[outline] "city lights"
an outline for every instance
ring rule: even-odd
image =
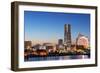
[[[76,39],[76,43],[72,44],[71,31],[71,25],[69,24],[65,24],[64,27],[64,38],[62,38],[58,39],[58,44],[48,43],[45,42],[45,43],[40,44],[38,43],[34,45],[32,45],[32,41],[25,41],[25,54],[24,55],[26,59],[28,56],[34,57],[39,56],[41,57],[46,56],[57,56],[72,55],[89,55],[90,54],[89,43],[88,37],[85,36],[79,33],[77,38]]]

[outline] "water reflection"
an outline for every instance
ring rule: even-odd
[[[27,61],[40,61],[53,60],[67,60],[71,59],[69,60],[76,59],[87,59],[91,57],[88,55],[72,55],[70,56],[54,56],[42,57],[31,57],[27,59],[24,60]]]

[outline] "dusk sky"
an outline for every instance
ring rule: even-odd
[[[40,43],[38,42],[42,43],[47,42],[53,43],[57,43],[58,41],[58,39],[64,39],[64,25],[66,24],[70,24],[71,26],[71,32],[72,40],[75,40],[78,35],[79,32],[84,35],[90,37],[90,14],[86,14],[72,13],[66,13],[50,12],[44,12],[28,11],[24,11],[24,25],[25,29],[24,27],[25,32],[24,30],[25,34],[25,40],[30,40],[34,42],[35,43]]]

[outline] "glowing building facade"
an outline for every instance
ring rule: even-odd
[[[89,41],[88,37],[85,36],[79,33],[77,38],[76,41],[77,46],[78,45],[82,45],[83,47],[88,49],[89,45]]]

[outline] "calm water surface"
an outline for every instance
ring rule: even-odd
[[[87,55],[72,55],[70,56],[54,56],[42,57],[31,57],[27,59],[24,60],[27,61],[40,61],[53,60],[64,60],[77,59],[87,59],[91,57]]]

